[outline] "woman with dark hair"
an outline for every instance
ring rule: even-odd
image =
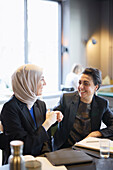
[[[113,136],[113,114],[110,109],[109,106],[108,101],[105,99],[96,95],[96,92],[100,87],[102,80],[101,75],[101,71],[97,69],[93,68],[86,68],[82,73],[79,79],[79,82],[78,91],[71,93],[64,93],[60,100],[57,107],[54,108],[54,110],[58,110],[62,112],[64,116],[63,120],[59,125],[59,127],[54,136],[54,146],[55,150],[57,149],[69,147],[73,145],[74,143],[79,141],[87,137],[108,137]],[[103,121],[107,127],[103,129],[100,129],[101,125],[101,121]]]

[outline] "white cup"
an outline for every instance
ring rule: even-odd
[[[101,139],[100,142],[100,157],[103,158],[109,158],[110,154],[110,140],[108,139]]]

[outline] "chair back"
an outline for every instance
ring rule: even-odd
[[[1,150],[5,150],[7,148],[8,144],[8,136],[3,133],[3,126],[0,120],[0,148]]]
[[[8,146],[8,142],[9,144],[8,139],[8,135],[7,137],[4,133],[0,133],[0,148],[1,150],[5,150]]]

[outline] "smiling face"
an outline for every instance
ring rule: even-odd
[[[37,96],[42,95],[43,86],[46,85],[46,84],[43,74],[38,82],[37,89]]]
[[[94,85],[93,78],[90,76],[86,74],[82,74],[79,80],[79,82],[78,91],[80,96],[80,100],[85,103],[91,103],[92,99],[94,94],[98,88],[98,85]]]

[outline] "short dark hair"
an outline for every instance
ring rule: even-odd
[[[102,82],[102,78],[101,71],[99,69],[93,68],[85,68],[85,70],[81,73],[84,74],[91,76],[93,80],[93,82],[95,86],[98,85],[98,90],[100,87]]]

